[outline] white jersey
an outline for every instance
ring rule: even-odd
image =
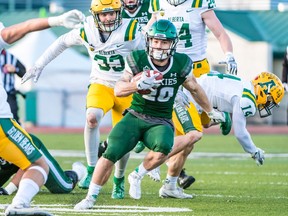
[[[207,96],[209,101],[214,108],[220,111],[225,112],[232,113],[232,120],[234,129],[234,133],[239,142],[242,146],[245,151],[251,154],[255,153],[257,149],[252,140],[249,133],[246,128],[246,119],[247,117],[255,115],[257,109],[256,104],[256,97],[254,91],[254,87],[251,82],[244,81],[240,78],[232,75],[227,74],[215,73],[211,73],[209,74],[205,74],[198,78],[196,78],[198,83],[202,87],[205,92]],[[201,108],[192,98],[190,93],[186,89],[185,92],[186,94],[196,106],[200,114],[202,112]]]
[[[205,0],[201,1],[197,0],[188,0],[178,6],[174,6],[168,3],[167,0],[151,0],[149,12],[156,14],[157,19],[167,19],[173,23],[177,29],[179,40],[176,51],[178,52],[187,54],[194,62],[202,60],[206,58],[207,39],[206,26],[203,20],[201,14],[207,11],[214,9],[216,6],[214,0]]]
[[[3,86],[3,84],[2,77],[0,77],[0,98],[1,96],[0,103],[0,118],[12,118],[13,116],[11,112],[10,106],[9,105],[7,101],[7,94]],[[9,45],[2,39],[1,32],[4,27],[2,23],[0,21],[0,53],[5,46]],[[2,76],[2,74],[1,72],[1,76]]]
[[[73,30],[59,37],[45,52],[36,62],[36,66],[44,66],[47,64],[65,49],[74,45],[84,45],[88,51],[92,64],[92,68],[90,76],[90,83],[99,83],[113,88],[116,82],[121,76],[125,68],[125,58],[131,51],[139,49],[145,49],[145,41],[136,20],[122,19],[122,23],[116,30],[112,31],[107,41],[103,42],[101,40],[101,36],[98,29],[96,28],[94,20],[92,16],[87,17],[83,28]]]

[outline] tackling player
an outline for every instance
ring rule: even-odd
[[[5,215],[26,214],[33,212],[34,213],[41,213],[41,215],[50,215],[50,213],[42,211],[39,209],[30,209],[30,203],[33,197],[39,192],[39,188],[45,183],[49,172],[49,167],[45,160],[27,132],[14,120],[8,103],[7,102],[7,94],[3,87],[2,80],[0,78],[0,124],[1,128],[0,137],[0,157],[7,161],[12,163],[24,171],[23,177],[20,182],[18,190],[10,205],[5,209]],[[7,46],[15,42],[25,36],[27,33],[49,28],[55,26],[64,26],[69,28],[78,27],[80,26],[84,16],[80,11],[72,10],[62,15],[54,17],[33,19],[17,24],[5,28],[0,21],[0,51]]]
[[[198,84],[203,88],[211,104],[219,111],[230,113],[232,114],[234,133],[238,141],[241,145],[245,152],[249,153],[259,166],[264,164],[264,151],[261,149],[256,147],[249,133],[246,128],[246,118],[254,115],[258,109],[261,118],[271,115],[271,111],[274,107],[278,107],[284,95],[284,88],[282,83],[277,76],[271,73],[265,72],[260,73],[256,78],[251,81],[243,81],[241,78],[231,75],[214,72],[203,75],[197,79]],[[176,182],[172,183],[166,180],[159,192],[159,196],[163,197],[167,197],[182,198],[180,197],[176,197],[171,190],[171,188],[176,187]],[[194,104],[200,117],[203,111],[200,106],[193,99],[188,91],[184,90],[186,94],[181,95],[184,97],[183,101],[187,101],[183,104]],[[183,126],[184,131],[193,126],[185,107],[182,106],[182,110],[181,115],[183,119],[188,119]],[[211,123],[210,119],[202,119],[202,125],[206,128],[210,127]],[[188,144],[182,157],[186,159],[192,150]],[[196,124],[196,130],[201,130],[202,126]],[[183,164],[186,163],[184,159]]]
[[[169,20],[159,20],[152,25],[146,35],[146,50],[133,51],[126,59],[126,69],[121,79],[116,83],[115,90],[115,95],[123,97],[133,94],[133,98],[130,108],[126,110],[125,116],[115,126],[110,133],[107,140],[108,142],[107,149],[99,160],[94,171],[91,183],[86,198],[74,206],[74,209],[80,210],[92,208],[97,198],[102,187],[108,180],[112,171],[114,163],[134,148],[138,141],[142,140],[151,151],[147,154],[142,163],[128,177],[130,188],[129,193],[132,198],[137,199],[141,199],[141,180],[149,171],[163,163],[166,159],[172,148],[174,135],[172,119],[172,113],[174,100],[180,85],[182,85],[190,91],[194,98],[212,118],[219,120],[223,120],[222,115],[214,111],[208,101],[203,89],[199,86],[191,73],[192,67],[192,60],[185,54],[176,53],[175,50],[178,38],[175,26]],[[147,76],[145,70],[159,71],[163,76],[162,80],[155,79],[157,75]],[[137,93],[140,90],[150,90],[153,92],[144,95]],[[142,71],[144,71],[136,80],[132,78]]]
[[[87,162],[87,175],[78,184],[80,188],[88,189],[90,183],[93,171],[98,159],[98,147],[100,140],[100,134],[99,127],[101,120],[108,111],[112,110],[112,125],[114,126],[122,117],[123,111],[131,104],[132,96],[122,97],[116,97],[114,94],[114,87],[116,82],[121,76],[125,67],[125,58],[131,51],[139,49],[144,49],[145,45],[144,39],[136,20],[128,19],[122,19],[122,6],[120,0],[92,0],[90,11],[92,16],[87,17],[83,28],[73,30],[63,35],[56,40],[35,63],[34,67],[31,68],[22,79],[22,83],[33,77],[36,83],[44,67],[66,49],[74,45],[84,45],[88,51],[92,64],[92,68],[89,82],[90,83],[86,99],[86,122],[84,132],[84,136],[85,150]],[[112,194],[112,198],[124,198],[124,174],[126,163],[130,155],[128,154],[116,164],[117,173],[114,181],[115,185]]]

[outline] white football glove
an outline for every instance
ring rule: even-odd
[[[287,83],[283,83],[284,89],[287,93],[288,91],[288,87]]]
[[[227,52],[229,53],[226,53],[226,57],[225,61],[222,61],[218,63],[221,64],[226,64],[227,70],[230,74],[235,75],[237,75],[237,64],[233,55],[231,52]]]
[[[21,84],[25,83],[28,80],[32,78],[35,78],[32,80],[36,83],[38,80],[40,76],[43,69],[43,68],[35,66],[34,66],[28,70],[22,78],[21,80]]]
[[[207,114],[211,121],[216,122],[214,123],[218,123],[225,122],[225,118],[222,112],[220,112],[214,109],[212,109],[212,111],[207,113]]]
[[[151,75],[153,76],[148,77],[146,73],[144,71],[141,75],[141,77],[136,83],[138,90],[146,90],[151,89],[149,90],[153,91],[158,87],[159,87],[162,81],[163,80],[158,80],[154,79],[159,75],[155,74]]]
[[[256,152],[252,154],[252,157],[255,161],[258,166],[261,165],[263,165],[265,159],[264,154],[265,152],[261,149],[259,148],[258,147]]]
[[[48,22],[51,27],[56,26],[63,26],[67,28],[78,28],[82,27],[82,21],[83,23],[85,19],[85,15],[80,11],[75,9],[67,12],[59,16],[51,17],[48,18]]]
[[[179,104],[183,107],[186,107],[186,105],[189,109],[190,105],[189,99],[188,97],[183,91],[179,89],[176,96],[175,101],[175,103]]]

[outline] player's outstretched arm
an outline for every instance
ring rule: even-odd
[[[78,28],[81,26],[81,22],[83,22],[85,18],[85,15],[81,12],[77,10],[73,10],[58,16],[46,18],[41,18],[31,19],[24,22],[13,25],[9,27],[4,28],[1,32],[1,35],[3,39],[6,43],[11,44],[15,42],[23,37],[28,33],[36,31],[45,29],[56,26],[63,26],[67,28]]]

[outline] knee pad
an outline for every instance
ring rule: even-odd
[[[102,118],[104,114],[104,111],[102,109],[98,108],[88,107],[90,108],[87,108],[86,112],[86,116],[87,122],[89,126],[89,127],[93,128],[98,126],[99,125]],[[95,121],[95,122],[93,121],[94,119]]]
[[[43,176],[44,180],[44,185],[46,183],[48,176],[46,172],[42,167],[38,166],[32,166],[27,170],[31,170],[34,169],[39,171]]]

